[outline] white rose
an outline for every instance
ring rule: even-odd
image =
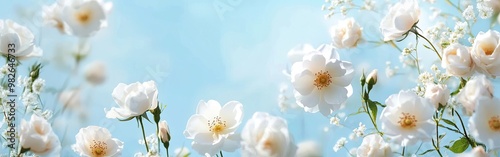
[[[108,129],[96,126],[89,126],[85,128],[81,128],[75,137],[77,142],[70,147],[80,156],[92,156],[90,157],[99,156],[114,157],[121,156],[121,152],[123,149],[123,142],[115,138],[112,138],[112,136]]]
[[[63,6],[62,13],[62,19],[65,23],[67,27],[65,27],[67,33],[73,35],[81,37],[89,37],[94,35],[98,31],[102,28],[107,27],[107,15],[112,7],[112,2],[104,2],[100,0],[81,0],[79,1],[70,1]]]
[[[106,111],[106,117],[108,118],[129,119],[134,117],[139,116],[146,112],[146,111],[155,109],[157,106],[157,97],[158,93],[156,85],[154,81],[149,81],[142,83],[137,82],[128,85],[121,83],[113,90],[112,95],[114,100],[119,106],[119,108],[112,107],[110,111]]]
[[[445,106],[447,104],[448,100],[450,97],[450,92],[446,85],[440,84],[428,83],[427,85],[426,83],[426,88],[425,92],[424,97],[430,100],[430,102],[434,105],[437,110],[441,104],[441,106]]]
[[[161,120],[163,121],[160,121],[158,125],[159,125],[159,134],[158,132],[159,136],[158,136],[162,141],[163,143],[171,141],[170,140],[170,132],[168,124],[165,120]]]
[[[330,28],[330,34],[333,42],[333,46],[337,48],[351,48],[356,46],[361,38],[362,30],[362,28],[358,25],[354,19],[355,18],[349,18],[342,21],[338,24]]]
[[[380,26],[381,31],[384,37],[384,41],[388,41],[393,40],[400,37],[411,29],[414,24],[419,21],[420,9],[416,0],[402,0],[390,8],[389,12],[382,20]]]
[[[500,33],[494,30],[490,30],[485,33],[480,31],[474,41],[471,52],[471,56],[479,71],[484,74],[493,77],[500,76],[500,48],[498,48],[500,45]]]
[[[297,148],[293,141],[293,138],[288,130],[288,126],[286,121],[279,117],[272,116],[267,113],[260,112],[256,112],[252,117],[246,124],[242,131],[241,138],[242,136],[242,157],[284,157],[295,156]]]
[[[35,154],[41,156],[59,156],[61,148],[61,143],[56,135],[53,131],[51,125],[47,121],[47,120],[34,114],[33,113],[29,122],[27,122],[23,119],[21,122],[20,139],[20,143],[22,147],[28,149]]]
[[[90,83],[93,85],[98,85],[104,82],[106,77],[106,67],[104,63],[99,61],[97,61],[88,65],[88,66],[85,72],[85,79]]]
[[[473,71],[474,67],[474,63],[469,52],[469,48],[457,43],[455,43],[450,45],[446,48],[444,50],[441,66],[446,69],[447,73],[456,76],[462,77],[466,77],[470,76]]]
[[[5,55],[10,54],[20,58],[37,57],[42,56],[43,53],[41,49],[34,45],[34,36],[31,31],[27,28],[16,23],[10,20],[6,20],[4,21],[0,20],[0,52]]]
[[[302,142],[297,145],[298,148],[296,153],[296,157],[319,157],[323,156],[322,150],[321,148],[316,142],[312,141],[304,141],[306,142]]]
[[[479,75],[471,78],[466,84],[460,91],[460,92],[457,96],[459,101],[465,109],[466,114],[470,116],[471,116],[474,111],[476,107],[476,100],[477,100],[482,97],[493,97],[493,88],[491,82],[483,75]]]
[[[393,156],[391,148],[389,144],[384,141],[382,137],[381,138],[379,134],[370,134],[372,135],[365,136],[363,139],[362,144],[358,147],[356,152],[357,156],[358,157],[389,157]]]

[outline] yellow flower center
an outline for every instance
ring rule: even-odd
[[[105,142],[93,140],[93,144],[90,146],[91,154],[92,152],[92,157],[102,157],[106,155],[107,145]]]
[[[499,116],[494,116],[496,117],[491,117],[491,118],[488,123],[489,123],[490,130],[491,128],[494,131],[500,131],[500,120]]]
[[[320,71],[315,74],[316,77],[314,81],[314,85],[319,89],[317,90],[321,90],[322,88],[327,87],[332,83],[332,78],[328,72],[326,71]]]
[[[485,45],[483,44],[479,47],[481,47],[485,54],[486,55],[490,55],[494,52],[495,48],[495,46],[491,44],[487,44]]]
[[[91,10],[87,9],[86,10],[78,11],[75,15],[76,18],[78,22],[82,24],[86,24],[90,21],[92,13],[91,14]]]
[[[224,131],[224,130],[226,127],[226,121],[221,120],[221,117],[219,116],[217,116],[212,119],[214,120],[208,120],[209,131],[210,131],[217,135]]]
[[[402,116],[401,116],[399,121],[398,122],[401,126],[403,128],[412,128],[416,126],[417,121],[414,115],[412,115],[409,113],[402,112]]]

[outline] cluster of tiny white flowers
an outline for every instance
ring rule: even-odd
[[[450,35],[450,40],[449,38],[450,43],[456,43],[462,38],[463,38],[467,31],[468,22],[463,22],[457,21],[455,24],[454,30]]]
[[[33,82],[32,87],[33,93],[38,94],[40,94],[43,89],[43,88],[45,85],[45,80],[40,78],[38,78],[34,81]]]
[[[368,10],[373,10],[375,6],[375,2],[372,0],[365,0],[362,7],[361,8],[361,9]]]
[[[355,4],[353,4],[352,0],[325,0],[325,3],[327,4],[322,5],[321,10],[328,11],[328,15],[327,13],[325,16],[326,19],[333,17],[333,16],[336,12],[334,11],[339,11],[343,16],[346,16],[348,11],[351,9],[356,8],[359,8]],[[375,2],[372,0],[364,0],[363,6],[359,7],[362,11],[363,10],[373,10],[375,6]]]
[[[288,86],[284,84],[283,83],[280,87],[279,92],[280,90],[280,92],[278,96],[278,104],[281,112],[286,112],[290,105],[291,104],[287,101],[289,101],[289,97],[287,95]]]
[[[159,156],[158,149],[158,147],[154,147],[158,145],[158,138],[156,134],[152,134],[146,137],[146,141],[149,147],[150,146],[154,146],[152,147],[150,147],[149,151],[147,155],[149,157],[155,156]],[[145,145],[145,141],[142,139],[141,139],[137,142],[141,145]],[[136,155],[140,155],[143,153],[136,153]]]
[[[337,126],[340,126],[340,119],[336,116],[334,116],[330,118],[330,124]]]
[[[9,68],[8,64],[4,64],[0,69],[0,77],[2,77],[6,76],[9,72],[8,70]]]
[[[472,5],[468,5],[466,9],[463,11],[462,15],[465,19],[471,21],[469,20],[474,20],[474,21],[476,20],[476,16],[474,12],[473,7]]]
[[[357,138],[357,137],[361,137],[364,136],[364,133],[366,129],[366,126],[360,122],[359,125],[360,126],[354,129],[353,130],[349,137],[350,140],[353,140]]]
[[[347,139],[344,137],[343,137],[339,139],[336,143],[333,148],[334,151],[336,152],[342,148],[343,146],[344,148],[344,145],[348,143]]]
[[[27,90],[25,90],[22,95],[21,100],[24,106],[33,109],[37,107],[35,106],[37,106],[39,102],[38,100],[38,96],[34,93],[30,92]]]
[[[477,5],[478,13],[480,18],[485,19],[486,19],[492,16],[493,12],[493,9],[486,4],[485,4],[484,0],[483,2],[478,2]]]
[[[43,111],[41,109],[37,109],[33,111],[33,113],[39,116],[44,118],[44,119],[48,120],[52,118],[53,114],[51,110],[47,110]]]

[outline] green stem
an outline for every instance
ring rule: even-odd
[[[143,137],[145,145],[147,152],[148,153],[149,153],[149,149],[145,134],[144,126],[143,124],[142,117],[138,116],[136,118],[138,119],[141,126],[142,132]]]
[[[402,152],[402,156],[406,155],[405,154],[405,149],[406,147],[404,145]]]
[[[379,130],[374,120],[371,115],[367,101],[369,100],[368,96],[367,99],[366,97],[364,101],[363,99],[365,105],[364,107],[373,125],[376,130],[380,135],[381,136],[383,136],[383,133],[380,131]],[[364,93],[364,89],[362,87],[362,93]]]
[[[471,140],[467,133],[467,132],[462,119],[459,113],[455,110],[454,111],[458,117],[462,126],[462,127],[464,131],[465,136],[469,143],[473,148],[477,146],[477,144]]]
[[[440,157],[444,157],[443,156],[440,151],[439,146],[440,141],[439,140],[439,127],[438,129],[439,125],[439,122],[441,118],[442,117],[436,117],[439,119],[436,119],[436,146],[435,148],[438,153]],[[438,116],[438,113],[436,113],[436,116]]]
[[[427,38],[416,31],[413,32],[413,33],[427,41],[432,47],[435,52],[440,60],[442,60],[442,57],[441,56],[435,47],[430,40],[427,39]]]
[[[396,45],[392,39],[390,42],[389,40],[389,44],[393,47],[395,48],[401,53],[403,50]]]
[[[220,156],[223,157],[222,151],[220,151]]]

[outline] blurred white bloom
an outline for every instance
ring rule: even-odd
[[[480,31],[476,37],[476,38],[472,47],[471,54],[473,60],[476,66],[478,67],[479,71],[486,75],[495,77],[500,75],[500,52],[500,48],[498,48],[500,45],[500,33],[495,30],[490,30],[485,33]]]
[[[288,59],[291,64],[295,63],[296,62],[302,61],[303,57],[308,54],[314,52],[315,52],[316,49],[311,45],[309,44],[300,44],[291,49],[287,54]]]
[[[411,91],[401,91],[397,94],[390,95],[385,102],[387,105],[383,110],[380,117],[382,131],[392,140],[396,143],[402,146],[407,146],[412,145],[420,141],[430,141],[436,129],[433,123],[432,118],[435,110],[432,104],[426,99],[420,97]]]
[[[75,137],[77,142],[71,146],[74,152],[81,156],[99,156],[114,157],[121,156],[121,152],[123,149],[123,142],[117,139],[112,137],[111,133],[106,128],[95,126],[89,126],[85,128],[81,128]]]
[[[253,114],[251,119],[247,121],[243,129],[241,134],[242,142],[242,149],[241,149],[243,157],[255,157],[253,156],[262,157],[276,157],[295,156],[297,149],[291,134],[288,130],[288,126],[286,121],[279,117],[272,116],[267,113],[261,112],[257,112]]]
[[[480,18],[485,19],[486,19],[492,16],[493,12],[493,9],[483,2],[478,2],[477,5],[478,13]]]
[[[342,148],[343,146],[344,148],[344,145],[348,143],[347,139],[344,137],[343,137],[339,139],[336,143],[333,148],[334,152],[336,152]]]
[[[375,7],[375,1],[371,0],[364,0],[364,5],[363,3],[362,9],[369,10],[373,10]]]
[[[468,152],[459,154],[458,153],[457,157],[489,157],[488,152],[487,154],[482,146],[478,146],[473,148],[472,149],[472,150]]]
[[[77,1],[67,1],[67,2],[62,9],[62,18],[65,23],[68,27],[65,27],[67,33],[73,35],[81,37],[89,37],[94,35],[98,31],[102,28],[107,27],[107,15],[112,7],[112,2],[104,2],[101,0],[79,0]]]
[[[6,76],[9,72],[9,70],[10,66],[8,64],[4,64],[0,69],[0,77],[2,77]]]
[[[318,52],[311,53],[305,56],[301,62],[294,63],[291,70],[291,82],[295,89],[295,97],[298,105],[304,108],[305,111],[314,113],[320,111],[325,117],[331,114],[333,110],[339,109],[346,99],[352,95],[352,89],[351,82],[353,78],[354,70],[351,63],[339,60],[338,53],[331,46],[325,45],[318,49]]]
[[[43,22],[45,25],[49,25],[56,28],[62,33],[66,33],[65,31],[67,26],[64,25],[66,25],[62,19],[62,10],[66,2],[66,0],[58,0],[58,1],[48,6],[43,6],[42,9],[42,14]]]
[[[106,78],[106,67],[104,63],[104,62],[99,61],[95,61],[88,65],[85,72],[85,80],[93,85],[98,85],[104,82]]]
[[[147,143],[148,146],[152,146],[149,148],[149,152],[145,155],[144,156],[152,157],[153,156],[157,156],[159,157],[158,152],[158,147],[155,146],[158,146],[158,136],[156,134],[152,134],[146,137],[146,141],[143,140],[143,138],[139,139],[138,143],[141,145],[145,145]]]
[[[43,89],[43,88],[45,85],[45,80],[40,78],[38,78],[33,82],[32,87],[33,93],[38,94],[40,94]]]
[[[241,123],[243,115],[243,107],[241,103],[236,101],[227,102],[222,108],[218,101],[210,100],[206,102],[200,101],[197,108],[196,114],[190,117],[187,123],[184,135],[187,139],[193,139],[192,148],[197,151],[200,155],[213,156],[222,150],[224,151],[231,152],[240,147],[238,136],[234,134],[235,131]]]
[[[400,37],[411,29],[415,23],[419,21],[420,9],[416,0],[401,0],[390,8],[389,12],[382,20],[380,25],[380,29],[384,37],[384,41],[393,40]]]
[[[463,11],[462,16],[467,20],[475,20],[476,18],[476,16],[474,12],[473,7],[474,6],[470,5]]]
[[[305,141],[303,142],[302,142],[297,145],[298,149],[297,150],[296,157],[319,157],[323,156],[322,150],[320,146],[314,141]]]
[[[385,73],[387,78],[389,78],[393,76],[397,73],[397,70],[399,70],[399,67],[395,66],[397,67],[392,68],[391,66],[391,62],[387,61],[386,64]]]
[[[484,1],[486,6],[488,6],[488,7],[493,9],[494,12],[499,12],[500,10],[500,1],[496,0],[486,0]]]
[[[446,85],[445,84],[441,84],[427,83],[425,88],[426,90],[424,96],[425,98],[429,99],[431,103],[435,106],[436,109],[440,107],[438,106],[443,106],[447,105],[448,100],[450,97],[450,92]]]
[[[28,106],[35,106],[39,104],[38,97],[35,93],[29,92],[29,90],[25,90],[23,93],[22,98],[21,97],[22,102],[25,107]]]
[[[456,43],[450,45],[444,49],[441,64],[442,67],[445,68],[447,73],[455,76],[464,77],[470,76],[474,69],[475,64],[474,63],[469,53],[469,49],[461,44]]]
[[[472,77],[460,91],[460,92],[457,96],[459,101],[465,109],[466,114],[470,116],[471,116],[476,108],[477,100],[482,97],[493,97],[493,88],[491,82],[483,75],[478,75],[473,77]]]
[[[357,24],[353,17],[340,21],[337,25],[332,26],[330,29],[330,34],[333,42],[333,46],[339,49],[342,48],[351,48],[356,47],[361,38],[362,30],[362,28]]]
[[[372,134],[363,138],[363,140],[362,144],[358,147],[356,152],[357,156],[358,157],[389,157],[393,156],[391,148],[389,144],[385,142],[383,138],[378,134]]]
[[[29,122],[23,119],[21,122],[21,129],[19,134],[20,136],[20,145],[24,148],[28,149],[35,154],[41,156],[59,156],[61,149],[61,144],[58,137],[53,131],[51,125],[47,121],[47,120],[34,114],[33,113]]]
[[[59,98],[59,103],[61,104],[65,107],[74,108],[81,106],[81,92],[79,88],[74,88],[76,89],[69,89],[64,91],[60,93]]]
[[[112,92],[112,96],[116,104],[118,104],[119,108],[112,107],[110,111],[106,111],[106,117],[108,118],[127,119],[142,115],[144,113],[149,110],[152,110],[156,108],[158,103],[157,98],[158,93],[156,85],[154,81],[150,81],[141,83],[137,82],[128,85],[121,83],[117,85]]]
[[[470,133],[477,141],[485,144],[490,150],[494,150],[500,148],[500,99],[492,97],[480,97],[477,101],[476,111],[469,120],[469,125]]]
[[[34,45],[34,36],[30,30],[24,26],[20,25],[16,23],[11,20],[6,20],[4,21],[0,20],[0,52],[5,55],[10,54],[20,58],[39,57],[43,54],[42,50],[38,47]]]
[[[190,150],[189,152],[188,148],[184,147],[180,147],[182,148],[178,148],[174,150],[175,157],[184,157],[189,155],[190,154]]]
[[[337,125],[335,126],[340,126],[340,119],[338,117],[334,116],[335,117],[331,117],[330,120],[330,124]]]
[[[159,131],[158,135],[160,139],[161,139],[163,143],[171,141],[170,140],[170,132],[168,124],[166,120],[161,120],[163,121],[160,121],[158,125],[159,125]]]

